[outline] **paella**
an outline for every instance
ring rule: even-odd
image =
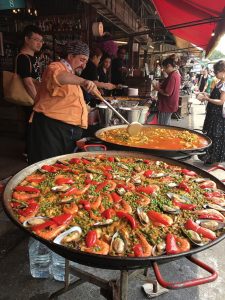
[[[195,247],[200,247],[208,244],[224,234],[225,229],[225,200],[224,193],[213,180],[199,176],[195,171],[158,160],[126,156],[107,156],[103,154],[94,154],[83,157],[76,157],[57,161],[50,165],[43,165],[33,173],[28,175],[13,189],[10,204],[13,214],[17,221],[37,236],[75,250],[102,255],[130,257],[145,257],[176,254],[186,252]]]

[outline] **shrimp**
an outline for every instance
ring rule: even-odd
[[[136,235],[138,236],[140,244],[141,244],[143,252],[143,256],[145,257],[146,256],[151,256],[152,252],[152,247],[148,242],[144,236],[139,232],[137,232]]]
[[[205,181],[198,186],[202,189],[206,189],[209,188],[216,189],[217,187],[215,182],[211,180],[207,180]]]
[[[102,217],[98,216],[93,213],[94,212],[90,210],[89,212],[90,218],[96,221],[98,221],[102,220]]]
[[[13,198],[19,201],[26,201],[30,199],[39,197],[40,195],[40,193],[34,193],[20,192],[14,191],[16,192],[13,192],[12,198]]]
[[[81,247],[81,250],[85,252],[97,254],[103,255],[107,255],[109,252],[110,247],[109,244],[99,239],[98,238],[94,246],[92,247],[86,248],[88,247]]]
[[[121,206],[122,208],[122,210],[123,212],[132,213],[132,206],[131,208],[130,204],[126,203],[128,202],[122,199],[120,202],[115,204],[114,206],[118,211]]]
[[[100,197],[99,195],[95,201],[91,203],[91,208],[95,210],[96,210],[100,207],[102,199],[101,195]]]
[[[69,204],[65,204],[63,207],[63,211],[66,213],[74,215],[78,212],[78,208],[77,204],[73,203],[67,203]]]
[[[47,240],[51,240],[53,239],[60,233],[68,226],[68,224],[64,224],[57,227],[53,226],[51,226],[47,229],[41,230],[37,230],[36,229],[35,234],[42,238]]]
[[[151,199],[145,195],[143,194],[137,193],[138,197],[139,195],[139,200],[138,198],[137,203],[141,206],[146,206],[150,203]]]

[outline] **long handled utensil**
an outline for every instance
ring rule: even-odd
[[[110,103],[105,100],[99,92],[95,91],[94,94],[94,95],[108,106],[116,115],[128,125],[127,127],[127,131],[130,136],[134,136],[139,134],[143,127],[143,125],[138,122],[134,122],[130,123],[113,107]]]

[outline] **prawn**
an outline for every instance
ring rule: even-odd
[[[47,240],[51,240],[53,239],[65,229],[68,225],[69,224],[65,224],[55,227],[54,225],[49,227],[50,228],[42,230],[40,229],[41,230],[37,230],[36,229],[35,234],[42,238]]]
[[[100,206],[102,201],[102,197],[100,196],[99,195],[95,201],[91,203],[91,208],[95,210],[97,210]]]
[[[143,194],[137,193],[138,197],[139,195],[139,200],[138,198],[137,203],[141,206],[147,206],[150,202],[151,201],[150,198]]]
[[[119,212],[119,207],[122,207],[122,211],[125,212],[129,213],[130,215],[132,212],[132,206],[131,208],[130,204],[126,203],[128,202],[122,199],[120,202],[115,204],[114,206]]]
[[[12,197],[13,198],[19,201],[26,201],[30,199],[39,197],[40,195],[40,193],[32,193],[20,192],[14,191]]]
[[[78,212],[78,208],[77,204],[73,203],[67,203],[69,204],[65,204],[63,207],[63,211],[66,213],[74,215],[75,214]]]
[[[144,236],[139,232],[136,233],[136,234],[138,237],[140,243],[142,247],[143,253],[144,258],[146,256],[151,256],[152,252],[152,247],[148,242]]]
[[[98,238],[94,246],[92,247],[86,248],[88,247],[81,247],[81,250],[86,252],[91,253],[103,255],[107,255],[109,252],[110,247],[109,244],[99,239]]]

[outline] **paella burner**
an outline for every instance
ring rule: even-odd
[[[169,289],[173,290],[178,289],[192,287],[211,282],[216,280],[219,274],[212,268],[206,264],[192,256],[188,256],[187,259],[194,264],[211,274],[210,276],[206,277],[200,278],[179,282],[170,282],[164,279],[160,271],[158,263],[153,261],[152,266],[155,274],[155,278],[151,278],[149,275],[149,268],[144,268],[146,269],[131,271],[133,270],[121,270],[119,279],[112,280],[106,280],[102,278],[80,269],[69,265],[69,260],[66,259],[65,266],[65,283],[63,288],[57,291],[50,295],[49,299],[57,299],[58,296],[63,294],[72,289],[86,282],[88,282],[100,287],[100,293],[108,300],[128,300],[128,281],[134,279],[138,274],[143,273],[146,279],[146,283],[142,287],[145,292],[149,298],[154,298],[168,292]],[[79,279],[70,282],[69,278],[71,274],[79,278]]]

